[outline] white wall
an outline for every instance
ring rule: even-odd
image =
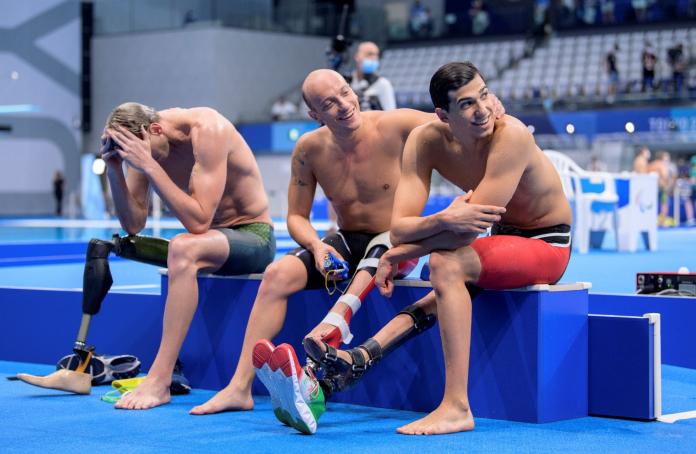
[[[124,101],[138,101],[158,108],[204,106],[214,107],[233,122],[267,119],[271,104],[279,95],[300,84],[309,71],[325,66],[325,53],[329,38],[211,27],[207,28],[97,37],[93,39],[92,77],[93,87],[92,100],[93,104],[92,117],[93,130],[88,139],[88,147],[96,149],[102,126],[111,109]]]
[[[81,30],[79,2],[67,0],[4,0],[0,17],[0,105],[6,107],[0,109],[0,124],[12,127],[12,131],[0,133],[0,215],[48,214],[53,212],[52,177],[56,170],[65,174],[65,198],[79,187],[79,155],[81,151],[81,104],[80,100]],[[7,107],[18,105],[29,106],[24,113]]]

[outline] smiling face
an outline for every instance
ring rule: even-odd
[[[493,133],[495,118],[493,114],[494,106],[494,97],[489,97],[485,82],[478,70],[471,62],[453,62],[441,66],[431,78],[429,90],[435,108],[435,112],[442,121],[448,124],[452,132],[459,140],[467,142],[489,136]]]
[[[455,90],[448,91],[449,103],[446,110],[437,108],[436,112],[442,121],[447,122],[455,136],[477,139],[492,135],[494,127],[493,102],[489,95],[487,86],[480,75],[476,74],[473,80]]]
[[[303,85],[303,95],[310,109],[309,116],[322,123],[334,132],[347,131],[353,131],[359,128],[362,123],[359,106],[358,98],[343,77],[339,74],[330,70],[315,70],[307,77]]]

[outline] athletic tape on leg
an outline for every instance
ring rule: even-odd
[[[354,316],[360,308],[362,303],[359,297],[351,294],[343,294],[337,301],[345,304],[350,307],[351,311]]]
[[[322,321],[322,323],[326,323],[334,326],[338,328],[341,334],[341,338],[342,342],[346,344],[350,343],[353,337],[351,333],[348,325],[345,319],[336,312],[329,312],[326,316]]]

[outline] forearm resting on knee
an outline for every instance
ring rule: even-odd
[[[455,250],[467,246],[473,242],[477,235],[472,233],[460,234],[449,231],[444,231],[425,239],[412,243],[405,243],[393,248],[386,253],[388,259],[393,263],[412,258],[426,255],[436,250]]]

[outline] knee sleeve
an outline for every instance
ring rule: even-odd
[[[111,242],[97,239],[92,239],[89,243],[87,250],[85,267],[83,277],[83,300],[82,304],[83,314],[95,315],[99,312],[102,302],[113,283],[108,260],[109,254],[113,251],[117,256],[140,262],[157,266],[166,267],[168,247],[168,241],[163,239],[131,235],[124,237],[114,235]]]
[[[133,235],[122,237],[114,234],[113,241],[115,248],[115,254],[120,257],[139,262],[161,267],[167,267],[167,260],[169,241],[165,239],[152,237]]]
[[[387,231],[375,236],[368,244],[364,258],[360,261],[357,267],[357,271],[367,271],[371,276],[375,276],[380,257],[386,252],[386,251],[392,247],[389,237],[389,232]]]

